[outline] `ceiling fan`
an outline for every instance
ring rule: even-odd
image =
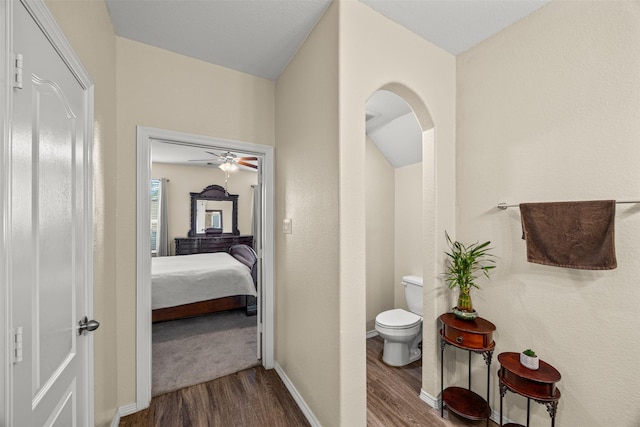
[[[240,157],[228,151],[220,154],[208,151],[205,152],[214,156],[214,159],[205,159],[189,160],[192,161],[202,161],[211,162],[211,160],[219,161],[223,162],[219,166],[219,168],[226,172],[230,172],[234,171],[238,169],[238,165],[242,165],[256,170],[258,166],[248,162],[257,162],[258,158],[256,157]]]

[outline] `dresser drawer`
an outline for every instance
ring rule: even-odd
[[[458,347],[470,350],[486,350],[495,345],[493,339],[493,331],[495,331],[495,325],[485,319],[478,317],[473,320],[464,320],[457,318],[453,313],[447,313],[440,316],[442,324],[441,335],[447,342]]]
[[[449,325],[444,325],[444,336],[450,341],[464,347],[478,349],[487,348],[493,342],[492,333],[481,334],[473,332],[465,331]]]
[[[244,236],[228,235],[220,235],[213,237],[196,237],[176,238],[175,240],[176,250],[175,255],[186,255],[204,253],[223,252],[227,252],[232,245],[243,244],[253,247],[253,236],[251,235]]]

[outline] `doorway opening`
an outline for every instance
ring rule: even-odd
[[[420,296],[408,302],[402,280],[404,276],[434,277],[435,259],[432,255],[433,235],[435,228],[435,209],[434,126],[424,103],[410,89],[398,84],[392,84],[383,87],[372,94],[365,104],[366,152],[365,158],[366,278],[365,287],[367,355],[367,382],[374,381],[381,375],[388,376],[399,382],[389,387],[405,387],[409,382],[422,383],[424,360],[431,360],[431,340],[427,330],[426,353],[423,349],[425,334],[424,327],[416,332],[415,338],[406,343],[407,349],[389,356],[401,369],[381,362],[384,349],[384,340],[377,332],[376,319],[380,313],[402,308],[410,319],[429,318],[433,301],[429,301],[431,281],[425,280]],[[367,417],[378,417],[379,398],[384,400],[386,391],[379,389],[377,394],[367,394]],[[401,424],[411,420],[403,418],[406,414],[394,414],[394,423]],[[401,344],[395,343],[393,348],[395,352]],[[407,331],[412,328],[409,323]]]
[[[137,396],[137,410],[148,408],[152,392],[152,341],[151,312],[152,308],[151,285],[151,247],[150,218],[151,199],[149,195],[149,186],[152,176],[153,147],[169,147],[184,152],[186,161],[204,159],[202,153],[232,152],[238,155],[255,158],[258,168],[257,173],[252,172],[255,183],[242,197],[244,205],[251,207],[254,197],[247,192],[258,193],[260,202],[255,212],[259,219],[257,228],[252,227],[245,218],[252,215],[242,215],[242,226],[246,234],[252,233],[256,238],[253,245],[257,259],[255,271],[258,297],[255,317],[258,353],[252,356],[261,359],[261,364],[268,369],[273,367],[273,305],[274,294],[273,285],[274,270],[273,203],[273,147],[250,143],[143,127],[138,127],[137,200]],[[224,177],[224,193],[233,194],[234,179],[239,182],[239,174]],[[226,212],[220,207],[222,223],[234,220],[237,213],[235,208]],[[211,172],[218,169],[216,162],[205,162],[216,168],[192,168]],[[174,230],[166,234],[181,233],[185,236],[192,234],[192,230]],[[189,216],[189,194],[185,194],[185,210]],[[234,242],[243,237],[228,233]],[[193,188],[190,192],[201,192],[204,188]],[[215,184],[204,175],[204,182]],[[181,177],[182,173],[178,171],[176,177]],[[192,156],[198,150],[200,154]],[[175,253],[175,246],[171,253]]]

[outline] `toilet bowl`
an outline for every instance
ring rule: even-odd
[[[383,357],[383,361],[390,366],[403,366],[421,358],[421,352],[418,345],[422,338],[422,318],[416,314],[400,309],[393,309],[379,314],[376,318],[375,328],[379,336],[384,339]]]
[[[383,355],[382,359],[386,364],[397,367],[409,364],[421,357],[421,352],[419,345],[422,340],[422,278],[417,276],[404,276],[402,282],[405,287],[405,296],[410,311],[398,308],[385,311],[377,315],[375,321],[375,330],[384,340]]]

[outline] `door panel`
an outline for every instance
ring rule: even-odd
[[[89,142],[85,140],[88,112],[88,98],[86,90],[23,4],[16,0],[14,10],[14,52],[23,54],[23,88],[13,90],[11,153],[11,211],[10,254],[12,306],[12,325],[23,329],[23,360],[14,364],[12,374],[12,404],[13,426],[87,426],[89,418],[88,359],[89,339],[78,335],[78,320],[89,312],[87,292],[90,281],[90,259],[87,255],[91,240],[87,225],[92,204],[87,202],[90,167],[87,152]]]
[[[60,372],[72,359],[75,353],[76,335],[70,327],[78,316],[73,305],[76,278],[73,271],[73,241],[75,217],[73,206],[73,143],[75,132],[75,115],[64,98],[62,90],[56,87],[55,83],[32,76],[33,90],[33,166],[38,177],[34,181],[33,196],[36,202],[32,217],[37,225],[34,229],[36,278],[33,291],[32,312],[37,320],[34,324],[33,334],[34,338],[33,369],[34,395],[38,394],[42,388],[56,379],[56,372]],[[45,358],[42,352],[47,349]]]

